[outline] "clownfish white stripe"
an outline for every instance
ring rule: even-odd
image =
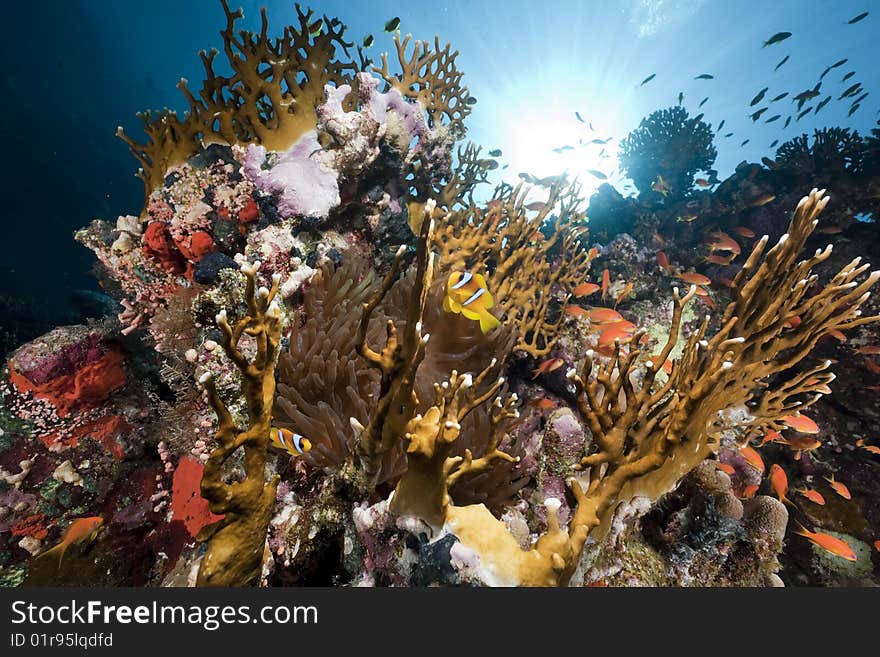
[[[303,449],[302,442],[303,436],[294,432],[293,436],[294,446],[297,451],[302,454],[304,450]]]
[[[287,446],[283,433],[282,429],[278,429],[277,432],[278,439],[281,445],[284,449],[288,449],[288,444]]]
[[[470,272],[464,272],[460,280],[454,285],[453,285],[451,289],[456,290],[468,284],[472,279],[474,275]]]
[[[486,288],[480,288],[463,303],[462,306],[467,306],[478,299],[486,292]]]

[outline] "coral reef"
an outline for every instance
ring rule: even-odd
[[[784,143],[777,149],[775,160],[780,169],[794,170],[800,177],[814,180],[821,180],[821,176],[838,176],[843,173],[854,174],[862,170],[865,147],[857,131],[852,131],[846,128],[824,128],[815,130],[810,145],[807,135],[803,134]]]
[[[580,185],[562,175],[479,194],[499,162],[462,138],[473,103],[452,46],[395,35],[393,52],[374,65],[359,47],[355,62],[341,22],[297,7],[294,25],[270,38],[265,11],[258,32],[236,29],[243,14],[222,1],[224,66],[202,51],[206,78],[198,94],[180,82],[190,110],[143,114],[146,144],[122,135],[140,163],[146,195],[141,215],[93,222],[75,237],[96,254],[101,285],[119,305],[102,323],[59,327],[10,351],[0,390],[0,583],[17,584],[472,586],[756,586],[877,583],[867,547],[880,533],[880,497],[869,429],[876,423],[877,302],[869,292],[879,278],[858,256],[876,226],[855,216],[876,207],[878,137],[830,128],[788,142],[761,165],[743,162],[726,181],[716,180],[711,126],[679,107],[652,113],[621,145],[621,164],[640,192],[632,198],[602,184],[585,211]],[[851,543],[857,555],[854,565],[787,533],[790,517]],[[66,532],[80,520],[95,530],[67,545]],[[817,189],[800,198],[815,180],[828,180],[839,204]],[[851,235],[819,249],[819,235]],[[767,476],[783,471],[788,489]]]

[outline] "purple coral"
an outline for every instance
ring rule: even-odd
[[[356,112],[346,112],[342,104],[352,90],[350,85],[325,86],[325,102],[317,108],[320,130],[330,135],[337,147],[321,155],[331,155],[335,169],[348,175],[355,175],[361,172],[379,156],[379,141],[384,138],[390,141],[402,152],[408,152],[414,139],[420,141],[430,134],[425,120],[423,107],[408,102],[395,87],[384,93],[377,92],[378,79],[366,73],[359,73],[357,79],[357,94],[361,109]]]
[[[253,181],[261,192],[277,196],[279,214],[285,218],[297,216],[326,217],[333,208],[339,205],[340,199],[336,173],[325,166],[321,160],[312,156],[322,150],[315,130],[307,133],[289,149],[280,155],[276,163],[269,169],[262,168],[267,152],[265,147],[252,144],[247,147],[243,171],[246,176]]]

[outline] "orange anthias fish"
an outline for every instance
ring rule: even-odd
[[[751,485],[747,486],[743,489],[742,497],[746,499],[750,499],[754,497],[759,487],[756,483]]]
[[[794,533],[806,538],[821,548],[837,556],[839,556],[849,561],[857,561],[856,554],[848,543],[840,539],[825,533],[811,532],[799,524]]]
[[[735,469],[731,464],[715,461],[715,468],[729,475],[733,475],[735,473]]]
[[[556,357],[558,358],[549,358],[540,363],[538,367],[533,370],[533,380],[542,374],[544,374],[555,371],[564,365],[565,363],[564,359]]]
[[[728,251],[737,255],[741,254],[741,247],[734,239],[724,232],[718,231],[709,234],[706,243],[712,251]]]
[[[467,272],[454,272],[449,276],[446,293],[443,303],[444,311],[463,315],[469,319],[479,321],[481,331],[485,334],[500,325],[500,321],[492,315],[488,310],[494,306],[494,301],[488,290],[485,278],[480,274],[474,274]]]
[[[696,293],[706,305],[713,309],[715,308],[715,304],[709,295],[708,291],[701,287],[696,287]]]
[[[825,500],[823,496],[817,491],[810,489],[798,489],[797,492],[812,502],[819,505],[825,505]]]
[[[618,294],[615,300],[615,306],[622,302],[632,292],[633,288],[633,282],[627,282],[622,291]]]
[[[103,525],[103,518],[99,516],[79,518],[71,522],[64,534],[62,539],[58,544],[42,553],[40,556],[51,554],[57,554],[59,565],[67,549],[73,544],[93,536]]]
[[[742,226],[737,226],[732,229],[735,233],[744,238],[751,239],[755,237],[755,233],[750,229],[746,227]]]
[[[656,255],[656,259],[659,266],[663,269],[668,272],[671,270],[671,266],[667,256],[664,251],[658,251]]]
[[[842,482],[836,481],[833,476],[830,478],[825,478],[829,483],[836,493],[845,499],[850,500],[851,498],[851,494],[848,488]]]
[[[657,180],[651,185],[651,189],[659,193],[665,197],[671,192],[671,187],[669,183],[660,175],[658,175]]]
[[[311,450],[312,444],[310,440],[297,433],[293,432],[286,428],[282,428],[273,426],[270,430],[270,441],[276,448],[284,450],[292,456],[299,456]]]
[[[698,178],[695,180],[695,184],[701,187],[708,187],[712,184],[706,179],[702,178]]]
[[[607,268],[602,271],[602,293],[601,298],[604,302],[607,292],[610,282],[610,274]]]
[[[591,322],[596,323],[605,324],[623,321],[625,319],[616,311],[609,308],[599,307],[601,308],[594,308],[587,312],[587,315]]]
[[[770,469],[769,476],[771,486],[774,492],[780,501],[787,504],[794,504],[785,496],[788,489],[788,482],[786,472],[777,464],[773,464]]]
[[[805,383],[809,385],[816,386],[815,391],[824,394],[832,394],[831,388],[826,384],[820,384],[820,380],[814,377],[810,377]]]
[[[735,258],[736,254],[732,254],[728,256],[722,256],[717,254],[713,254],[706,257],[703,261],[708,263],[713,264],[724,266],[729,265]]]
[[[600,349],[611,347],[615,344],[615,340],[619,340],[620,344],[626,344],[631,340],[636,330],[636,326],[630,322],[623,320],[623,321],[606,324],[599,335],[598,345]]]
[[[785,438],[779,441],[783,444],[787,445],[796,451],[795,460],[799,460],[803,451],[812,451],[820,447],[822,443],[814,438],[803,436],[797,436],[790,438]]]
[[[544,398],[537,399],[530,402],[529,401],[530,405],[540,410],[550,410],[555,408],[559,405],[557,402],[549,398],[544,397]]]
[[[759,454],[750,446],[746,445],[740,449],[740,453],[751,466],[760,472],[763,473],[765,469],[765,465]]]
[[[775,430],[768,430],[764,436],[759,446],[763,446],[765,444],[769,442],[781,441],[784,440],[781,433]]]
[[[873,361],[869,360],[865,360],[865,365],[868,370],[872,373],[876,374],[880,374],[880,365],[879,365]]]
[[[846,336],[842,331],[835,329],[828,331],[827,335],[835,338],[840,342],[846,342],[847,340]]]
[[[598,246],[593,246],[588,252],[587,260],[589,262],[598,257],[599,253],[599,251]]]
[[[707,285],[711,284],[711,279],[701,274],[694,272],[689,272],[680,274],[676,277],[689,284],[700,285]]]
[[[570,304],[565,306],[565,312],[570,315],[576,317],[586,316],[590,313],[588,310],[578,305]]]
[[[857,353],[865,355],[880,355],[880,346],[867,345],[869,346],[864,346],[856,349]]]
[[[572,289],[572,294],[575,296],[589,296],[593,294],[599,290],[600,286],[593,283],[587,282],[579,285]]]
[[[810,418],[804,415],[787,415],[780,418],[787,426],[801,433],[815,434],[819,433],[820,429],[818,425]]]
[[[880,447],[879,447],[875,445],[863,445],[862,448],[867,451],[871,453],[876,455],[880,455]]]

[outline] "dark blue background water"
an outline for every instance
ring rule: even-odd
[[[333,0],[312,6],[349,24],[349,37],[358,42],[369,32],[376,36],[373,55],[391,46],[390,36],[381,32],[386,19],[399,15],[402,32],[429,39],[437,32],[461,51],[458,64],[466,73],[466,82],[479,101],[469,122],[471,138],[491,148],[503,148],[508,178],[525,169],[539,175],[596,168],[612,173],[615,141],[607,148],[612,158],[597,160],[597,151],[582,150],[559,157],[552,149],[576,139],[585,129],[573,116],[576,109],[593,123],[598,135],[621,138],[652,110],[674,105],[681,90],[691,115],[702,111],[714,126],[723,118],[736,138],[717,139],[719,176],[725,177],[740,160],[773,156],[768,144],[826,125],[845,125],[867,132],[877,121],[879,71],[875,64],[880,30],[880,4],[876,1],[816,2],[796,1],[648,0],[538,2],[482,0],[431,2],[425,0],[356,2]],[[103,0],[16,2],[4,9],[1,140],[5,147],[2,244],[0,248],[0,328],[26,339],[58,323],[79,321],[88,308],[78,290],[95,289],[91,254],[74,242],[71,234],[94,218],[113,220],[118,214],[139,213],[143,195],[134,160],[114,134],[117,124],[139,137],[138,110],[167,106],[184,109],[175,82],[186,76],[197,89],[202,73],[197,50],[222,46],[218,32],[226,22],[218,0],[130,2]],[[847,118],[848,103],[832,101],[817,118],[812,115],[781,133],[782,120],[765,126],[774,105],[756,125],[748,119],[750,98],[763,86],[771,86],[767,96],[811,88],[825,66],[845,56],[851,61],[827,75],[823,92],[838,94],[856,80],[872,93],[853,117]],[[274,34],[295,17],[292,1],[231,2],[244,7],[247,27],[258,26],[258,7],[266,3]],[[795,35],[785,42],[761,49],[762,41],[782,29]],[[846,21],[866,9],[872,14],[855,26]],[[838,81],[849,69],[858,73],[845,84]],[[777,104],[789,114],[793,108],[788,97]],[[778,72],[772,69],[785,54],[791,58]],[[699,73],[712,73],[715,80],[694,81]],[[658,76],[644,87],[638,83],[653,72]],[[707,95],[710,99],[699,111],[695,106]]]

